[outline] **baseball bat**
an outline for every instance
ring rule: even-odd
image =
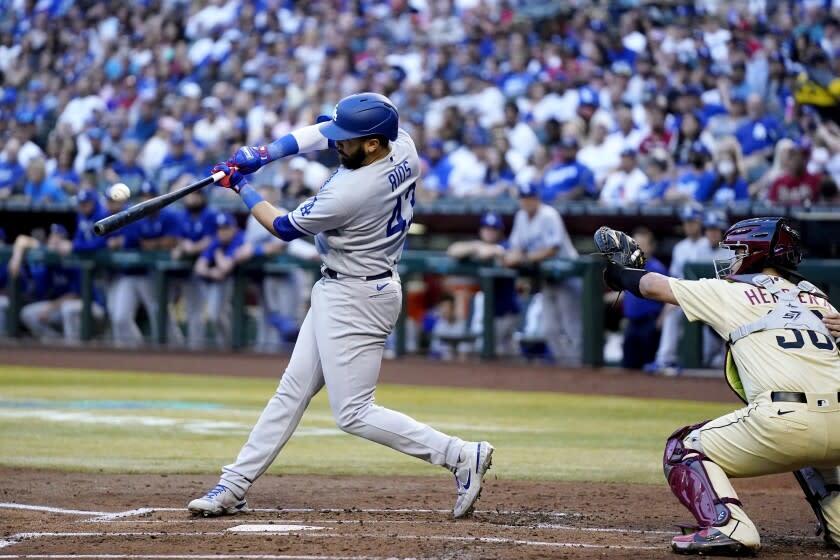
[[[218,171],[212,175],[172,192],[166,193],[132,206],[96,222],[93,228],[94,233],[99,236],[104,236],[145,217],[208,185],[212,184],[222,179],[226,174],[222,171]]]

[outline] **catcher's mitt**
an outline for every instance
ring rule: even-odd
[[[614,262],[625,267],[632,268],[642,269],[646,262],[646,257],[644,253],[633,238],[623,232],[615,230],[606,226],[602,226],[594,233],[594,241],[599,254],[602,254]]]

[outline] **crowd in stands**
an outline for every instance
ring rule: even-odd
[[[840,69],[840,8],[831,0],[650,2],[535,2],[524,0],[362,0],[335,2],[147,0],[116,5],[55,0],[6,0],[0,30],[0,66],[3,88],[0,98],[0,197],[17,197],[36,203],[65,200],[84,188],[102,189],[118,180],[136,190],[144,179],[172,189],[204,173],[240,146],[265,143],[330,111],[340,97],[366,89],[386,93],[401,110],[402,124],[415,138],[426,166],[420,201],[443,197],[515,197],[515,184],[538,182],[545,202],[590,198],[608,206],[696,201],[717,207],[748,199],[788,205],[833,204],[840,171],[840,128],[793,98],[803,71],[837,76]],[[318,188],[336,163],[334,156],[292,159],[257,176],[291,205]]]
[[[840,200],[840,129],[829,106],[816,107],[796,100],[804,78],[825,86],[840,73],[840,4],[835,0],[698,0],[692,2],[495,0],[357,0],[293,2],[289,0],[149,0],[121,3],[62,0],[0,0],[0,198],[35,205],[63,203],[80,211],[76,232],[51,231],[66,251],[84,251],[91,220],[113,211],[104,201],[109,186],[119,181],[129,186],[133,201],[195,181],[241,146],[265,144],[330,112],[341,97],[364,90],[388,94],[401,113],[401,124],[414,138],[424,164],[418,205],[438,199],[520,197],[526,190],[547,204],[584,199],[610,208],[697,203],[722,210],[746,200],[789,206],[833,205]],[[244,208],[227,189],[207,189],[208,197],[178,223],[162,214],[124,239],[101,241],[111,247],[170,250],[175,258],[198,257],[197,275],[219,283],[232,265],[258,252],[282,250],[242,241],[238,226],[212,208]],[[254,175],[252,182],[270,200],[291,208],[317,191],[339,162],[333,152],[285,159]],[[217,229],[233,228],[234,245],[218,237]],[[50,315],[41,309],[29,311],[28,322]],[[62,306],[47,306],[57,325]],[[132,341],[136,334],[132,323],[123,331]],[[218,324],[215,331],[225,337],[227,325]],[[138,303],[120,316],[133,316]]]

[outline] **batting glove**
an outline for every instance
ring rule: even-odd
[[[236,167],[241,174],[245,175],[250,174],[255,172],[270,161],[270,157],[266,146],[246,146],[240,148],[228,163]]]
[[[244,181],[244,176],[234,164],[232,160],[217,164],[212,169],[210,174],[214,174],[219,171],[222,171],[226,175],[216,183],[223,187],[231,189],[238,194],[240,190],[247,182]]]

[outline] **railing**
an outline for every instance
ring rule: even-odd
[[[149,319],[155,322],[156,344],[166,344],[169,284],[174,273],[191,271],[193,264],[190,260],[171,260],[168,252],[138,251],[101,251],[88,255],[63,256],[37,248],[26,253],[26,261],[80,268],[82,298],[81,337],[84,342],[92,339],[92,308],[94,279],[97,273],[128,268],[145,268],[155,280],[158,316]],[[488,262],[454,260],[442,253],[427,251],[406,251],[399,265],[399,273],[404,279],[412,275],[430,273],[476,277],[485,294],[481,354],[483,359],[495,358],[495,302],[494,279],[517,276],[518,271],[500,267]],[[572,277],[581,277],[583,281],[582,303],[583,363],[596,366],[603,364],[603,294],[600,259],[585,255],[576,260],[558,259],[546,262],[538,269],[528,272],[544,279],[560,280]],[[233,273],[233,299],[232,348],[237,351],[247,347],[245,295],[249,276],[256,273],[272,275],[283,274],[297,268],[319,271],[319,263],[296,259],[285,254],[267,259],[254,259],[237,267]],[[24,302],[20,280],[10,280],[8,288],[9,302],[7,325],[11,337],[19,335],[19,312]],[[395,330],[397,354],[404,354],[406,346],[406,297],[403,297],[403,308]],[[0,263],[7,263],[12,253],[9,247],[1,247]]]

